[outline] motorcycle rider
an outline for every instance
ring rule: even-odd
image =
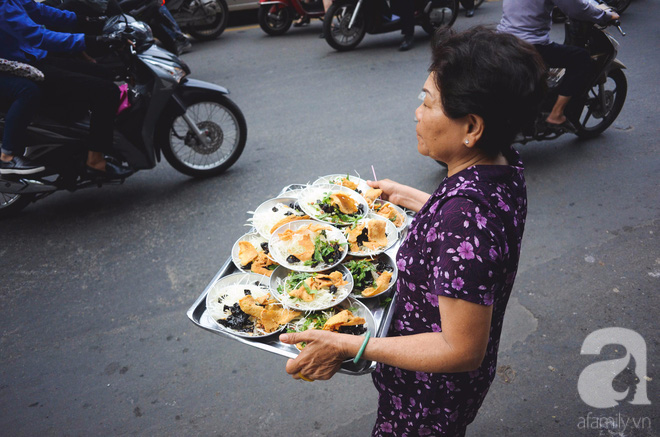
[[[166,2],[150,0],[118,0],[118,6],[126,13],[131,14],[138,10],[142,11],[135,17],[139,19],[143,19],[149,23],[157,38],[164,44],[166,49],[178,55],[182,54],[191,50],[192,45],[188,39],[183,33],[178,24],[165,5]]]
[[[0,156],[0,174],[34,174],[44,171],[45,167],[36,164],[26,158],[22,158],[23,150],[23,137],[28,125],[34,116],[39,106],[40,98],[40,91],[38,85],[31,79],[3,72],[0,75],[0,100],[3,104],[2,109],[6,111],[5,124],[2,141],[2,146]]]
[[[410,0],[395,0],[393,3],[394,10],[398,12],[401,20],[401,25],[402,41],[399,47],[399,51],[406,51],[411,49],[414,44],[414,29],[415,25],[414,20],[415,6],[415,2]]]
[[[620,17],[617,13],[599,8],[597,4],[592,3],[588,0],[503,0],[503,15],[497,29],[500,32],[512,34],[534,45],[548,67],[565,67],[566,71],[559,88],[559,96],[546,120],[549,125],[568,131],[574,132],[575,128],[565,116],[564,111],[571,98],[581,90],[592,71],[591,59],[587,50],[581,47],[572,46],[555,43],[550,41],[550,32],[552,24],[552,9],[556,6],[571,18],[603,24]]]
[[[131,174],[132,170],[106,161],[104,155],[112,152],[114,118],[120,101],[120,90],[112,81],[113,75],[101,67],[93,63],[71,58],[63,58],[55,56],[50,52],[77,53],[89,49],[103,49],[119,42],[106,36],[87,36],[82,33],[67,33],[51,31],[41,25],[69,29],[98,27],[100,23],[95,19],[79,16],[72,12],[61,10],[37,3],[31,0],[0,0],[0,57],[30,64],[42,71],[45,77],[41,89],[45,101],[53,103],[69,102],[79,107],[91,110],[89,150],[84,170],[87,177],[94,178],[122,178]]]

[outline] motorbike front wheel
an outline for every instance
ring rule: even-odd
[[[354,49],[362,40],[366,33],[366,22],[363,14],[358,15],[354,21],[352,26],[349,28],[356,6],[355,4],[340,4],[334,3],[328,8],[323,21],[323,30],[325,37],[327,43],[337,51],[346,51]]]
[[[428,34],[433,35],[438,28],[445,27],[451,27],[456,20],[458,14],[459,4],[459,0],[433,0],[430,9],[422,14],[422,27]]]
[[[583,98],[581,104],[581,111],[574,123],[577,129],[576,135],[581,138],[594,138],[604,131],[612,124],[619,114],[624,104],[627,93],[627,80],[622,70],[618,69],[614,69],[609,71],[605,79],[604,83],[594,85]]]
[[[228,23],[229,13],[227,4],[225,0],[214,0],[219,11],[216,14],[212,23],[203,27],[193,28],[189,29],[191,36],[200,41],[207,41],[212,40],[220,36],[226,28]]]
[[[288,31],[292,24],[293,20],[293,13],[289,7],[280,4],[272,5],[265,4],[267,5],[261,5],[258,11],[258,21],[262,30],[269,35],[274,36],[282,35]]]
[[[183,100],[187,107],[186,113],[182,115],[168,116],[163,121],[164,128],[158,129],[157,143],[162,147],[163,154],[172,167],[184,174],[200,178],[215,176],[221,174],[234,164],[243,152],[247,137],[247,128],[244,116],[236,104],[220,93],[197,93],[184,96]],[[192,122],[204,137],[204,143],[200,140],[188,122]]]
[[[32,202],[34,198],[34,195],[27,194],[18,194],[0,193],[0,218],[9,217],[16,214]]]

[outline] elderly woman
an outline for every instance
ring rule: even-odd
[[[397,255],[398,275],[396,306],[388,337],[369,339],[361,357],[378,362],[373,378],[379,397],[378,415],[373,436],[463,436],[468,425],[473,421],[495,375],[497,354],[504,313],[517,271],[526,212],[526,194],[522,163],[511,145],[525,118],[533,115],[544,91],[544,66],[534,47],[514,37],[478,27],[456,35],[447,32],[436,35],[433,46],[433,60],[421,96],[423,103],[416,109],[418,152],[448,165],[448,175],[432,195],[389,180],[369,183],[383,190],[383,198],[418,212]],[[296,360],[289,360],[285,369],[297,379],[328,379],[338,370],[343,360],[358,355],[364,337],[315,330],[280,336],[285,343],[308,342]]]

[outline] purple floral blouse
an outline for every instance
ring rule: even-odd
[[[378,418],[372,436],[463,436],[466,428],[474,419],[495,375],[498,348],[504,313],[516,275],[526,214],[526,191],[522,164],[517,153],[512,149],[508,158],[511,166],[472,166],[444,180],[417,214],[397,255],[398,276],[396,308],[388,336],[401,336],[427,332],[441,332],[442,328],[438,305],[438,296],[457,298],[482,305],[493,305],[491,328],[485,359],[477,371],[441,374],[409,371],[379,363],[372,376],[379,394]]]

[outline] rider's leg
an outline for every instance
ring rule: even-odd
[[[36,66],[44,72],[43,92],[45,100],[55,105],[67,104],[77,108],[83,108],[91,111],[89,149],[92,153],[88,154],[87,164],[90,168],[102,171],[106,168],[103,154],[112,154],[113,143],[114,120],[120,101],[120,89],[112,82],[113,74],[99,65],[68,58],[47,57],[46,59],[38,61]]]
[[[590,56],[586,49],[579,47],[552,43],[547,45],[535,45],[548,67],[564,67],[566,70],[558,89],[559,96],[551,112],[546,121],[551,124],[561,124],[567,120],[564,111],[572,96],[579,94],[589,78],[592,72],[592,64]]]
[[[461,0],[461,4],[465,10],[466,12],[466,17],[470,17],[474,16],[475,11],[474,0]]]
[[[399,50],[404,51],[409,50],[414,44],[414,18],[415,6],[413,1],[405,0],[400,0],[393,2],[394,9],[398,14],[400,16],[402,29],[401,31],[403,38]]]
[[[42,166],[37,165],[21,157],[24,150],[24,139],[26,130],[30,122],[36,113],[39,106],[40,92],[36,83],[29,79],[15,76],[0,72],[0,98],[6,111],[5,124],[0,155],[0,173],[5,174],[15,173],[20,174],[26,174],[39,172],[46,169]]]
[[[571,98],[571,96],[567,96],[559,95],[551,112],[546,119],[547,122],[551,124],[563,124],[566,120],[566,116],[564,115],[564,111],[567,105]]]

